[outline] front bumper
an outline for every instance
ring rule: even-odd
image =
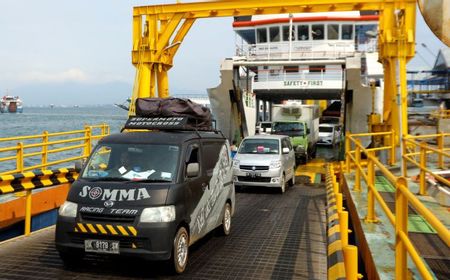
[[[332,138],[319,138],[318,142],[317,142],[318,144],[327,145],[332,145],[333,143],[333,142]]]
[[[147,260],[167,260],[171,257],[173,238],[175,235],[176,226],[175,222],[167,223],[138,223],[134,225],[130,224],[123,224],[87,223],[77,223],[74,218],[58,217],[55,235],[55,242],[57,250],[63,252],[85,252],[84,240],[89,239],[110,240],[119,241],[119,255],[136,257]]]
[[[251,186],[274,187],[281,187],[282,168],[280,168],[265,170],[259,170],[255,171],[236,168],[234,168],[233,176],[234,184],[240,186]]]

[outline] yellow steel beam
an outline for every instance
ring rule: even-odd
[[[222,1],[193,2],[135,7],[133,11],[133,46],[132,59],[133,63],[140,71],[138,97],[154,97],[158,81],[158,96],[163,97],[168,97],[168,71],[172,66],[174,57],[182,41],[197,18],[202,18],[273,14],[325,12],[361,10],[371,10],[380,11],[379,37],[379,57],[384,66],[385,75],[384,110],[383,118],[386,129],[393,129],[397,135],[407,134],[406,84],[405,65],[415,54],[415,18],[416,0],[366,0],[362,1],[348,0],[273,0],[269,1],[253,0],[228,0]],[[400,116],[402,121],[402,128],[399,124]],[[397,109],[401,104],[401,112]],[[145,26],[142,25],[145,17]]]

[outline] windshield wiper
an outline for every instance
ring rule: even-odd
[[[128,180],[130,181],[126,183],[132,182],[139,183],[149,182],[154,183],[163,183],[172,182],[171,180],[155,179],[135,179],[133,180]]]
[[[89,178],[82,178],[86,180],[87,180],[91,182],[104,181],[130,181],[129,179],[118,177],[102,177],[100,178],[91,179]]]

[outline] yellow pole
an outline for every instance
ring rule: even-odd
[[[361,191],[361,182],[360,175],[361,171],[357,165],[355,168],[355,183],[354,190],[357,191]],[[356,164],[361,164],[361,153],[360,146],[356,144],[355,155]],[[356,143],[359,144],[360,144],[360,140],[358,139],[356,139]]]
[[[391,146],[390,151],[391,152],[390,159],[390,165],[394,165],[396,161],[396,157],[395,152],[396,154],[395,135],[395,131],[393,130],[391,130],[390,145]]]
[[[403,54],[399,58],[400,89],[401,114],[401,123],[402,127],[400,133],[403,133],[401,135],[405,136],[409,134],[408,129],[408,124],[407,103],[407,88],[406,67],[406,58]],[[407,50],[402,50],[405,51]]]
[[[89,156],[91,152],[91,147],[92,135],[92,131],[91,127],[87,126],[85,126],[85,141],[84,145],[85,144],[83,156],[85,158],[89,157]]]
[[[342,246],[344,247],[348,245],[348,212],[346,211],[342,211],[339,213],[340,223],[340,227]]]
[[[405,138],[404,139],[403,137],[402,142],[403,140],[401,161],[402,167],[402,176],[407,177],[408,172],[407,167],[408,169],[407,165],[408,161],[406,160],[407,148],[407,142]]]
[[[345,162],[341,161],[339,163],[340,168],[339,181],[340,192],[341,190],[342,192],[342,190],[344,183],[344,163]]]
[[[349,173],[350,171],[350,158],[349,154],[350,154],[351,145],[349,135],[350,135],[350,131],[346,131],[345,142],[345,147],[346,159],[345,157],[346,165],[346,172]]]
[[[367,215],[365,219],[365,221],[370,223],[378,221],[377,220],[375,212],[375,199],[374,195],[375,181],[375,172],[374,168],[375,166],[372,157],[374,157],[374,151],[369,151],[368,154],[368,169],[367,167],[368,173],[368,183],[367,181],[368,189],[368,194],[367,211]]]
[[[31,229],[31,214],[32,196],[32,192],[31,190],[27,190],[26,193],[26,199],[25,218],[25,233],[24,231],[25,236],[26,236],[30,235]]]
[[[348,246],[343,246],[344,260],[345,265],[346,279],[349,280],[357,280],[358,278],[358,251],[356,246],[350,245],[346,245]]]
[[[438,136],[437,139],[438,148],[440,152],[444,152],[443,151],[444,147],[444,136],[442,132],[443,131],[440,131]],[[438,155],[438,166],[440,169],[444,169],[444,164],[443,155],[440,153]]]
[[[163,69],[162,71],[158,71],[157,73],[158,87],[158,94],[159,98],[168,98],[169,96],[169,90],[168,73],[167,71]]]
[[[408,202],[407,198],[403,194],[401,188],[396,188],[395,213],[395,229],[396,233],[395,248],[395,254],[396,258],[395,263],[395,279],[407,279],[408,274],[407,261],[407,252],[405,244],[402,241],[400,237],[400,231],[407,235],[408,233],[407,227],[408,221]],[[405,177],[401,177],[397,179],[396,184],[398,186],[405,186],[407,189],[407,183]]]
[[[343,211],[343,200],[342,193],[335,193],[336,198],[336,202],[337,212],[340,213]]]
[[[146,85],[149,87],[149,95],[144,97],[149,97],[153,98],[156,97],[156,85],[157,81],[156,77],[157,69],[157,65],[155,64],[154,63],[150,69],[149,84],[150,85]]]
[[[47,166],[48,152],[48,131],[44,131],[43,136],[43,140],[42,145],[43,143],[42,150],[42,161],[41,159],[42,168],[40,169],[45,170]]]
[[[19,142],[17,145],[16,165],[16,167],[17,171],[21,173],[24,172],[24,146],[22,142]]]
[[[150,71],[151,64],[143,64],[136,70],[139,71],[139,85],[138,96],[139,98],[143,98],[150,97],[151,95],[150,88],[150,84],[152,71]]]
[[[426,175],[425,168],[427,164],[426,161],[427,161],[426,150],[426,146],[427,146],[425,142],[421,142],[420,147],[420,181],[419,194],[421,195],[425,195],[426,193]]]

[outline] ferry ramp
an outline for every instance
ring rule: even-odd
[[[94,255],[88,256],[79,264],[69,267],[64,266],[54,246],[55,227],[50,227],[34,233],[27,237],[24,236],[0,243],[0,279],[134,279],[149,278],[168,279],[176,277],[180,279],[327,279],[326,195],[324,185],[308,183],[289,187],[282,196],[277,190],[248,188],[236,194],[236,212],[233,218],[231,236],[221,237],[214,233],[210,234],[190,248],[190,257],[188,267],[184,274],[177,276],[171,275],[162,263],[154,262],[147,263],[137,260]]]

